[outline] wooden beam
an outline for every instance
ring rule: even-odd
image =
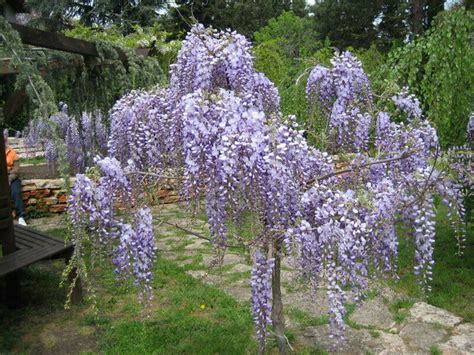
[[[17,24],[10,22],[11,27],[18,32],[23,43],[41,47],[51,49],[93,57],[100,57],[100,56],[95,43],[73,38],[57,33],[44,31]],[[114,47],[118,54],[120,60],[126,65],[128,64],[127,58],[122,48]],[[113,59],[115,58],[107,57],[107,59]]]

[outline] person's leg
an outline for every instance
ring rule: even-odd
[[[10,187],[11,191],[12,197],[14,201],[16,213],[16,218],[23,218],[24,216],[24,208],[22,199],[21,194],[21,183],[20,179],[17,179],[12,182]]]

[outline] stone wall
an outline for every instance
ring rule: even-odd
[[[68,197],[64,188],[64,179],[29,179],[27,180],[22,180],[22,198],[26,208],[26,212],[38,211],[56,213],[60,213],[66,211]],[[178,202],[179,198],[177,187],[177,183],[175,179],[163,179],[152,192],[150,189],[146,194],[147,203],[154,204],[165,204]],[[74,185],[74,178],[71,178],[71,185]]]
[[[27,213],[37,209],[45,212],[60,213],[65,211],[67,207],[67,197],[66,192],[63,187],[64,183],[64,179],[31,179],[27,180],[22,180],[22,198],[26,208]]]

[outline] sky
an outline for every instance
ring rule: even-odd
[[[451,7],[454,4],[461,1],[457,0],[446,0],[445,3],[445,9],[447,9]],[[314,5],[315,1],[316,0],[306,0],[306,3],[309,5]]]

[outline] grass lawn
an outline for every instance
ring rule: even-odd
[[[20,158],[19,160],[20,164],[30,164],[34,165],[45,164],[47,163],[46,158],[43,156],[37,156],[39,157],[25,158]]]
[[[102,326],[103,334],[100,340],[101,349],[107,353],[115,354],[122,353],[186,353],[208,354],[223,353],[235,354],[255,352],[255,342],[253,338],[253,327],[252,320],[248,306],[240,304],[233,299],[217,289],[206,285],[186,274],[183,270],[172,263],[164,260],[159,260],[157,264],[155,283],[156,295],[150,314],[150,319],[144,321],[135,318],[140,311],[139,306],[132,306],[120,321],[106,324]]]
[[[10,310],[0,304],[0,353],[35,353],[41,350],[37,346],[37,338],[57,337],[61,334],[45,334],[44,330],[48,323],[59,323],[71,328],[70,333],[83,333],[92,326],[96,351],[112,354],[169,353],[189,353],[204,354],[227,353],[232,354],[255,353],[255,346],[253,324],[248,305],[239,303],[221,291],[194,279],[173,263],[160,259],[157,263],[154,287],[156,296],[148,308],[143,308],[138,304],[133,288],[116,285],[113,273],[108,271],[101,272],[103,280],[99,286],[98,297],[99,315],[94,317],[89,303],[74,307],[68,311],[62,310],[65,294],[65,290],[58,290],[60,265],[55,264],[56,270],[47,270],[42,264],[28,268],[24,273],[23,290],[30,303],[19,310]],[[58,229],[55,234],[61,233]]]
[[[144,308],[139,305],[133,287],[116,285],[114,274],[109,270],[97,271],[101,281],[97,285],[99,313],[95,316],[90,303],[86,302],[67,311],[63,309],[66,290],[58,288],[63,261],[40,263],[24,270],[23,291],[28,304],[20,310],[9,310],[0,301],[0,353],[84,352],[114,354],[176,353],[211,354],[219,353],[232,354],[255,353],[256,349],[252,318],[248,302],[239,303],[216,287],[207,285],[185,273],[186,267],[178,267],[176,263],[159,258],[156,265],[155,297],[150,306]],[[440,208],[438,218],[433,290],[426,300],[433,305],[445,308],[472,322],[474,318],[474,251],[471,230],[463,257],[455,256],[456,244],[446,218],[446,209]],[[416,278],[412,275],[413,262],[409,237],[402,237],[400,247],[400,281],[389,284],[409,297],[408,301],[393,306],[402,309],[410,307],[415,300],[421,298]],[[303,325],[314,326],[327,323],[327,319],[312,318],[295,308],[288,310],[291,316]],[[290,331],[288,336],[297,353],[322,353],[317,349],[309,349],[294,343],[296,342]],[[56,229],[48,233],[64,238],[64,230]],[[274,344],[270,342],[269,353],[276,352]],[[0,290],[4,284],[0,278]],[[405,315],[401,311],[400,320]],[[70,342],[72,336],[76,341]]]

